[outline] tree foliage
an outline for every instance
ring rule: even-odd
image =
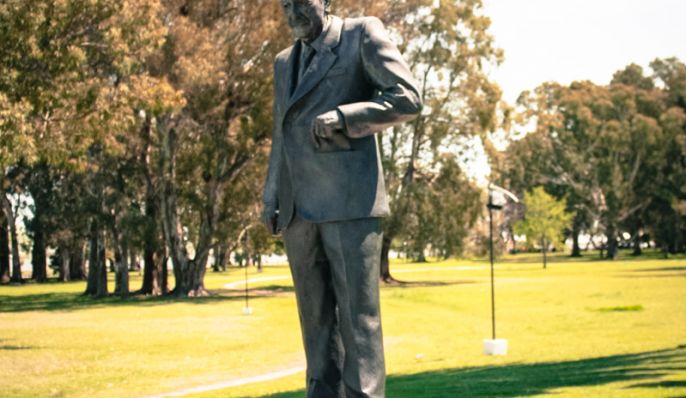
[[[524,92],[519,100],[523,120],[536,127],[522,139],[511,143],[502,166],[504,180],[517,190],[524,191],[541,184],[558,198],[566,198],[569,209],[575,212],[574,232],[577,236],[582,227],[588,232],[597,225],[607,238],[608,257],[615,258],[621,230],[638,237],[644,229],[660,229],[655,216],[648,216],[654,207],[678,199],[683,171],[678,165],[683,164],[684,110],[669,102],[669,92],[655,85],[658,76],[646,76],[638,65],[631,65],[616,73],[610,85],[603,86],[584,81],[565,86],[555,83],[546,83],[532,92]],[[657,60],[654,64],[657,72],[664,61]]]
[[[525,214],[523,219],[514,224],[514,232],[519,235],[523,235],[527,238],[527,243],[532,246],[536,244],[540,245],[543,251],[547,250],[548,246],[559,248],[564,245],[564,230],[570,226],[570,222],[572,218],[572,214],[566,212],[564,201],[555,199],[553,196],[546,193],[543,187],[536,187],[530,192],[526,192],[524,195]]]
[[[382,262],[382,279],[392,280],[388,267],[388,252],[394,239],[399,249],[408,248],[415,257],[422,258],[425,250],[432,247],[439,255],[452,255],[460,252],[463,237],[475,221],[475,212],[480,206],[477,190],[461,173],[455,159],[460,156],[459,150],[466,137],[483,137],[496,126],[495,110],[501,94],[497,85],[489,79],[484,68],[486,64],[497,64],[502,58],[502,52],[494,46],[492,37],[487,32],[491,21],[481,13],[482,2],[478,0],[462,1],[424,2],[400,22],[391,26],[403,52],[418,82],[425,109],[413,123],[396,127],[382,136],[382,153],[385,177],[391,200],[391,216],[384,221],[384,246]]]

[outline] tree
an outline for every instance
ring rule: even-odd
[[[403,242],[403,250],[417,261],[425,261],[425,250],[430,250],[436,257],[447,258],[462,254],[464,240],[479,216],[482,206],[480,197],[481,191],[471,183],[461,171],[454,155],[448,154],[441,156],[439,172],[429,178],[418,178],[412,187],[412,191],[406,198],[409,202],[407,215],[398,236]]]
[[[25,134],[29,143],[13,154],[15,158],[8,164],[15,165],[20,160],[30,167],[36,162],[49,164],[57,174],[76,170],[86,174],[85,185],[95,188],[89,191],[86,209],[91,217],[90,239],[104,240],[102,217],[109,212],[102,206],[106,187],[98,182],[105,155],[121,149],[116,141],[130,130],[132,115],[124,105],[127,98],[138,96],[120,85],[121,79],[138,73],[140,63],[155,46],[164,30],[158,16],[159,4],[156,0],[104,1],[70,0],[55,1],[41,0],[19,1],[11,0],[0,6],[0,38],[3,43],[0,60],[0,93],[7,104],[1,109],[24,108],[20,113],[25,120]],[[33,233],[38,237],[44,237],[41,208],[37,207]],[[103,293],[102,286],[95,287],[88,285],[87,292]],[[103,278],[90,278],[89,282],[102,284]],[[90,262],[91,269],[101,267],[101,262]],[[91,245],[94,250],[104,245],[104,241]],[[14,127],[14,136],[20,137],[21,129]],[[40,241],[36,248],[39,259],[42,250]],[[101,256],[90,255],[94,260]]]
[[[86,240],[90,241],[88,295],[105,295],[104,248],[112,250],[118,266],[117,286],[125,286],[126,251],[142,250],[146,269],[140,293],[159,294],[167,292],[166,261],[172,260],[177,283],[173,293],[182,296],[207,294],[203,280],[210,252],[219,253],[236,244],[239,232],[255,221],[248,219],[259,200],[271,126],[272,65],[275,54],[292,43],[277,1],[204,0],[192,2],[183,0],[101,0],[7,0],[0,8],[0,133],[1,197],[11,239],[16,218],[10,196],[28,192],[33,197],[34,217],[28,223],[35,247],[35,279],[44,280],[42,255],[47,245],[56,246],[61,279],[66,280],[79,275]],[[482,134],[491,123],[490,114],[499,93],[482,72],[482,61],[496,62],[500,56],[486,32],[488,19],[478,14],[480,0],[450,1],[409,0],[404,2],[339,0],[333,6],[342,16],[381,15],[393,35],[398,37],[416,73],[422,76],[425,100],[432,110],[417,124],[399,129],[384,138],[384,162],[394,168],[386,173],[390,189],[397,194],[398,220],[389,221],[386,254],[393,236],[400,237],[399,225],[411,214],[404,204],[413,192],[426,191],[424,199],[472,193],[472,188],[439,148],[450,147],[458,135]],[[424,223],[421,231],[403,236],[424,249],[430,246],[443,255],[460,251],[459,237],[469,224],[471,211],[450,201],[443,211],[456,221],[439,229]],[[24,183],[7,177],[20,163],[30,172]],[[12,244],[14,268],[20,264],[17,245]],[[272,250],[272,241],[261,240],[264,250]],[[425,201],[421,211],[430,215]],[[29,187],[30,181],[47,183]]]
[[[0,90],[0,209],[2,209],[3,231],[9,230],[11,241],[11,249],[12,265],[11,282],[22,283],[21,266],[17,228],[17,214],[10,198],[15,187],[14,180],[10,175],[13,165],[23,158],[30,158],[34,152],[28,129],[26,118],[28,105],[25,101],[13,102]],[[2,23],[2,16],[0,13],[0,23]]]
[[[382,136],[382,159],[387,187],[390,197],[391,216],[383,221],[384,235],[381,264],[381,278],[386,281],[392,280],[389,268],[388,253],[394,239],[403,240],[403,227],[413,219],[421,220],[430,218],[433,213],[431,206],[423,206],[413,200],[425,199],[426,188],[444,169],[459,173],[459,169],[445,162],[444,152],[456,152],[466,137],[483,136],[495,126],[496,105],[501,97],[499,87],[489,80],[484,68],[488,64],[497,64],[502,59],[502,52],[494,47],[492,38],[487,31],[491,21],[485,16],[480,14],[481,0],[422,2],[416,11],[389,26],[395,37],[403,39],[399,46],[417,79],[425,108],[424,112],[411,124],[396,127]],[[416,246],[427,245],[429,241],[441,241],[440,229],[432,229],[439,234],[418,236],[432,231],[423,227],[422,231],[414,231],[415,252],[425,249]],[[469,225],[471,212],[447,211],[455,226]],[[434,197],[452,197],[450,185],[435,185],[447,191],[433,193]],[[459,206],[474,196],[470,194],[454,203]]]
[[[7,220],[5,218],[3,213],[0,213],[0,283],[4,284],[10,282],[10,260],[9,237],[9,233]]]
[[[149,64],[152,77],[167,82],[169,91],[178,97],[179,106],[160,110],[153,109],[156,102],[147,101],[140,108],[150,114],[159,147],[157,154],[159,162],[155,177],[159,184],[159,205],[165,241],[177,283],[173,292],[180,296],[208,295],[204,285],[204,276],[210,252],[220,244],[219,223],[226,197],[246,170],[263,165],[271,124],[270,104],[273,54],[285,46],[285,37],[274,34],[283,21],[273,22],[270,17],[280,12],[278,2],[262,0],[248,3],[205,1],[192,3],[170,2],[165,13],[174,21],[163,52]],[[257,196],[251,196],[250,204],[257,200]]]
[[[667,110],[661,117],[661,123],[664,127],[666,134],[666,152],[664,156],[664,163],[656,176],[659,183],[658,188],[655,192],[656,198],[645,215],[644,224],[651,232],[651,236],[666,254],[678,252],[686,250],[686,64],[675,58],[657,59],[650,64],[654,72],[653,78],[664,86],[665,100]]]
[[[544,185],[547,191],[559,198],[565,197],[576,218],[572,229],[576,237],[583,226],[587,228],[598,222],[607,238],[607,256],[615,259],[621,229],[637,230],[635,220],[650,207],[660,183],[660,170],[664,167],[665,155],[671,145],[676,115],[666,109],[661,92],[644,76],[639,66],[632,65],[617,73],[610,86],[601,86],[588,82],[575,82],[567,87],[554,83],[547,83],[539,87],[532,93],[524,92],[519,100],[520,107],[524,109],[525,120],[535,123],[536,129],[508,148],[508,156],[503,177],[527,190],[536,185]]]
[[[524,203],[526,208],[524,218],[513,225],[515,233],[519,235],[525,235],[529,244],[538,241],[541,245],[543,256],[543,267],[547,269],[547,260],[546,253],[549,245],[556,247],[564,242],[564,229],[568,227],[573,216],[565,211],[565,203],[557,200],[552,196],[546,193],[543,187],[535,187],[532,192],[528,192],[524,194]]]

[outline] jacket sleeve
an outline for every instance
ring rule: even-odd
[[[422,105],[417,86],[410,70],[396,46],[391,42],[381,21],[374,17],[365,18],[365,21],[360,45],[361,57],[364,71],[369,82],[378,90],[379,94],[368,101],[340,105],[338,109],[343,116],[346,129],[346,135],[352,138],[359,138],[376,133],[394,125],[414,119],[420,113]]]
[[[271,148],[269,161],[267,175],[263,192],[263,196],[264,212],[273,214],[278,208],[278,190],[280,170],[282,166],[283,156],[283,152],[282,148],[283,142],[281,126],[276,96],[278,92],[277,87],[278,76],[276,74],[278,59],[274,63],[274,93],[273,110],[272,112],[273,122]]]

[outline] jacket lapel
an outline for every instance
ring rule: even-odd
[[[295,90],[294,86],[297,74],[298,73],[296,60],[301,51],[301,45],[299,40],[292,48],[285,67],[281,75],[286,81],[282,88],[280,95],[281,103],[288,105],[291,97]]]
[[[294,104],[313,89],[323,78],[336,61],[337,55],[333,53],[332,49],[336,47],[340,41],[342,26],[342,21],[340,18],[333,16],[331,22],[329,29],[323,41],[322,50],[317,52],[315,56],[287,103],[286,112]],[[294,69],[294,57],[300,55],[300,45],[294,46],[289,62],[289,68],[290,72],[289,79],[294,78],[294,73],[298,73]],[[290,88],[293,80],[289,80]]]

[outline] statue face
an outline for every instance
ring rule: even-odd
[[[282,0],[282,8],[290,26],[296,38],[303,40],[308,43],[314,41],[321,33],[323,29],[325,18],[325,0]]]

